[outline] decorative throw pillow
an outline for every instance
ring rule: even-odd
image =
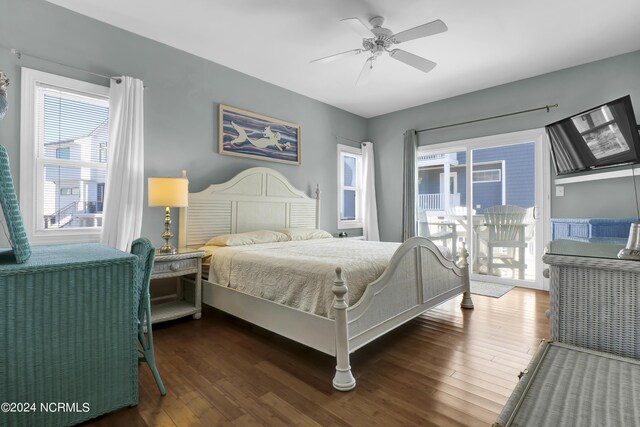
[[[328,232],[320,229],[310,228],[288,228],[290,229],[279,230],[283,233],[288,236],[289,240],[293,241],[306,240],[317,239],[332,238],[333,236]]]
[[[237,246],[254,244],[267,243],[281,242],[289,240],[286,234],[280,232],[268,230],[259,230],[255,231],[242,233],[230,234],[216,236],[209,240],[205,245],[220,246]]]
[[[17,263],[23,263],[29,259],[31,255],[31,251],[26,232],[25,232],[17,198],[15,191],[11,174],[8,155],[4,146],[0,145],[0,205],[2,209],[8,229],[11,243]]]

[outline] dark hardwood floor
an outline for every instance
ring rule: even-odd
[[[494,421],[517,382],[517,375],[526,366],[542,339],[549,337],[549,323],[544,314],[548,306],[548,293],[516,288],[499,299],[474,295],[475,310],[459,309],[460,297],[438,307],[352,354],[351,365],[358,384],[355,390],[345,393],[334,390],[331,385],[335,362],[332,358],[212,309],[205,310],[201,320],[185,320],[154,326],[155,349],[159,369],[167,390],[165,398],[160,396],[147,365],[140,365],[139,405],[114,412],[85,425],[99,426],[242,426],[246,425],[373,426],[417,425],[422,426],[488,426]]]

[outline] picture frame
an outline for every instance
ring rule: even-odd
[[[301,165],[301,141],[299,125],[264,115],[225,105],[220,103],[218,122],[218,154],[227,155],[283,163],[293,165]]]

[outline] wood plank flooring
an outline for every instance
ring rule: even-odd
[[[352,355],[351,364],[357,383],[356,389],[345,393],[334,390],[331,385],[335,363],[332,358],[212,309],[206,309],[201,320],[189,319],[153,326],[158,367],[167,389],[166,397],[160,397],[147,365],[140,365],[139,405],[114,412],[86,424],[94,426],[384,426],[488,426],[494,421],[517,382],[517,375],[528,363],[542,339],[549,337],[549,323],[544,314],[548,306],[548,293],[516,288],[499,299],[473,295],[475,310],[460,310],[460,297],[446,303],[390,333]]]

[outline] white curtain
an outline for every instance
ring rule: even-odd
[[[373,143],[369,142],[364,142],[361,146],[362,150],[363,166],[363,202],[364,207],[363,228],[363,235],[365,240],[374,241],[380,241],[379,234],[375,185],[375,168]]]
[[[132,240],[140,236],[141,230],[144,199],[144,168],[143,81],[123,76],[118,84],[113,78],[111,82],[109,106],[110,110],[108,152],[108,167],[106,179],[101,242],[106,245],[129,252]]]
[[[417,235],[416,200],[417,166],[416,158],[418,143],[417,134],[415,130],[409,130],[405,131],[404,148],[403,199],[403,241],[409,238]]]

